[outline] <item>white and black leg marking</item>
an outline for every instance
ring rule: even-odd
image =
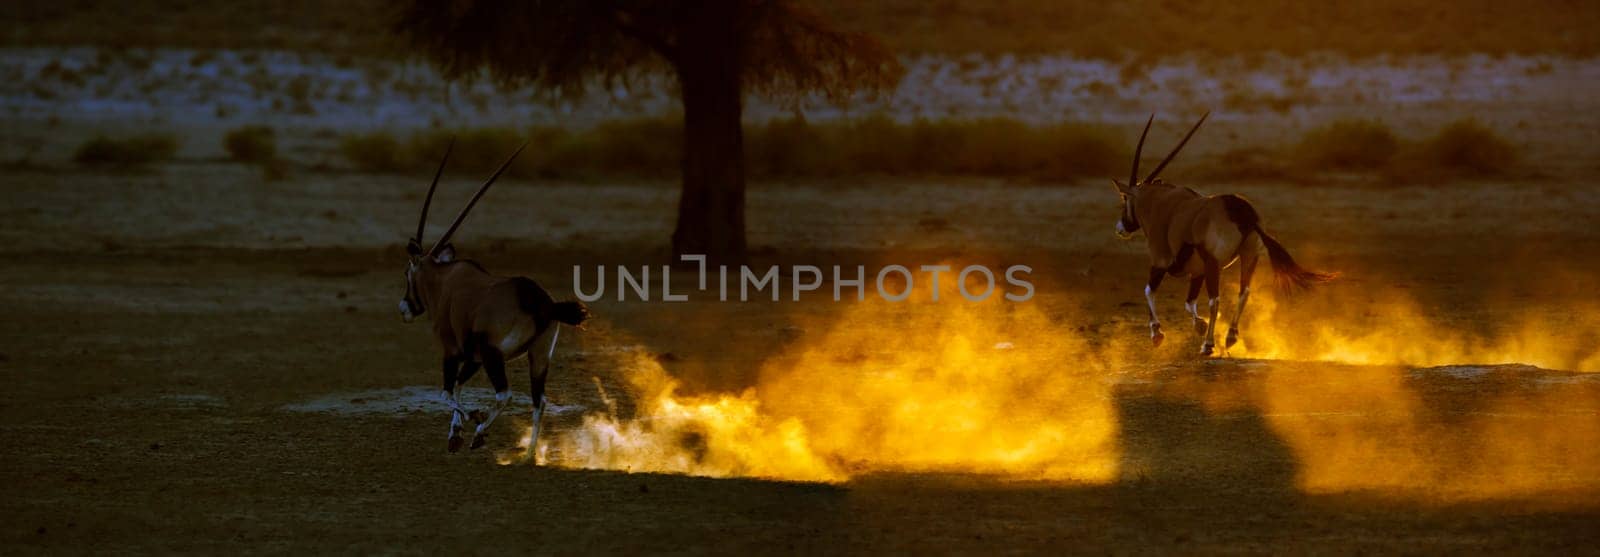
[[[1208,311],[1209,317],[1200,352],[1204,356],[1211,356],[1214,351],[1215,327],[1219,308],[1220,266],[1217,259],[1204,250],[1196,250],[1204,262],[1204,273],[1205,284],[1208,296]]]
[[[1219,312],[1220,302],[1220,297],[1211,297],[1208,301],[1208,310],[1210,317],[1210,321],[1208,325],[1206,334],[1201,349],[1201,354],[1207,356],[1212,355],[1214,351],[1215,323]]]
[[[505,374],[503,356],[496,347],[486,346],[481,351],[481,357],[484,370],[495,390],[495,402],[484,419],[479,420],[471,446],[474,449],[480,448],[486,444],[486,431],[497,417],[509,399],[508,382]]]
[[[451,411],[452,417],[449,432],[450,438],[459,440],[459,434],[463,426],[463,418],[468,413],[459,405],[454,392],[448,391],[444,391],[441,396]]]
[[[1185,304],[1185,309],[1191,316],[1194,329],[1197,335],[1204,335],[1207,327],[1207,321],[1199,314],[1197,301],[1200,290],[1204,282],[1204,276],[1191,278]]]
[[[529,354],[530,395],[533,405],[531,419],[531,430],[528,450],[536,456],[546,402],[545,397],[545,386],[557,339],[559,335],[559,324],[551,323],[548,331],[542,334]]]
[[[1166,273],[1166,267],[1151,267],[1149,277],[1145,291],[1149,312],[1149,322],[1152,344],[1157,347],[1161,344],[1164,339],[1156,308],[1155,297],[1155,292],[1161,283]]]
[[[460,391],[478,371],[482,367],[480,362],[468,360],[463,362],[460,371],[457,375],[456,384],[456,393]],[[468,410],[464,407],[459,407],[465,417],[475,422],[481,422],[485,418],[486,414],[483,410],[478,409]]]
[[[486,431],[506,405],[510,398],[510,394],[508,390],[500,390],[495,393],[495,402],[488,412],[484,419],[477,424],[473,441],[471,448],[475,449],[480,448],[486,444]]]
[[[447,439],[447,450],[452,453],[458,451],[463,442],[460,432],[463,426],[463,418],[465,413],[457,401],[455,395],[460,359],[452,357],[445,357],[442,366],[443,385],[442,398],[451,411],[451,421]]]

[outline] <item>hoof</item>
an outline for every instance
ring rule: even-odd
[[[470,448],[475,450],[483,447],[486,443],[487,434],[477,434],[474,438]]]
[[[459,451],[464,441],[462,437],[458,435],[451,435],[448,440],[447,448],[450,453],[455,453]]]
[[[1238,339],[1238,334],[1236,330],[1230,330],[1225,340],[1225,349],[1230,349],[1237,343]]]
[[[1203,319],[1195,318],[1193,322],[1195,333],[1199,335],[1203,335],[1207,332],[1208,326],[1207,322]]]
[[[488,419],[487,413],[482,410],[474,410],[468,413],[468,417],[475,423],[482,423]]]
[[[1200,354],[1203,356],[1211,356],[1214,351],[1214,347],[1213,343],[1208,342],[1203,344],[1200,350]]]
[[[1165,339],[1164,334],[1158,331],[1152,333],[1151,339],[1153,347],[1159,347]]]

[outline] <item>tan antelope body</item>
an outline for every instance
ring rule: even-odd
[[[425,252],[421,243],[428,207],[449,155],[447,151],[426,197],[416,235],[408,242],[407,291],[399,305],[403,320],[408,322],[431,309],[435,335],[443,352],[443,396],[453,412],[447,446],[452,453],[461,447],[464,418],[471,418],[476,424],[472,448],[479,448],[486,443],[486,431],[510,398],[504,368],[505,362],[526,354],[529,360],[530,392],[533,403],[531,451],[536,448],[544,407],[544,387],[561,322],[576,326],[588,318],[587,309],[579,302],[556,302],[536,282],[524,277],[500,277],[491,274],[475,261],[457,260],[450,239],[473,206],[521,151],[520,147],[481,187],[434,246]],[[495,404],[489,412],[463,410],[456,400],[456,390],[480,369],[484,369],[495,390]]]
[[[1283,246],[1262,228],[1259,215],[1249,201],[1237,194],[1203,195],[1191,189],[1162,182],[1157,176],[1177,154],[1205,120],[1203,116],[1158,167],[1142,180],[1138,179],[1138,165],[1143,143],[1153,119],[1152,115],[1138,142],[1128,185],[1112,179],[1121,200],[1121,216],[1116,227],[1118,235],[1128,239],[1137,230],[1144,230],[1151,263],[1145,294],[1149,309],[1152,342],[1158,347],[1164,337],[1156,311],[1155,292],[1165,276],[1185,277],[1190,281],[1186,305],[1198,332],[1203,335],[1201,354],[1210,356],[1214,349],[1215,326],[1219,308],[1220,270],[1240,262],[1240,289],[1235,312],[1225,342],[1225,350],[1237,343],[1239,322],[1250,292],[1250,285],[1261,250],[1264,246],[1279,285],[1291,291],[1331,279],[1334,275],[1306,270],[1297,264]],[[1208,291],[1208,317],[1201,317],[1196,300],[1202,284]]]

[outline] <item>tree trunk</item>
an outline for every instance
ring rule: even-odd
[[[745,262],[746,250],[744,208],[745,187],[742,124],[742,91],[740,79],[739,35],[733,10],[706,10],[680,39],[681,54],[676,64],[684,111],[682,185],[676,228],[672,238],[673,255],[705,254],[709,263],[738,265]]]

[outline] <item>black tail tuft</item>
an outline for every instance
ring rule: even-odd
[[[517,291],[519,305],[524,312],[535,315],[544,315],[551,319],[574,326],[579,326],[591,316],[585,305],[578,301],[557,302],[541,287],[534,281],[525,277],[513,277],[511,280]]]
[[[1337,273],[1326,273],[1309,270],[1298,265],[1282,245],[1258,226],[1254,226],[1254,231],[1259,234],[1266,248],[1278,288],[1292,294],[1300,291],[1307,290],[1319,283],[1330,281],[1337,277]]]
[[[551,307],[551,315],[554,320],[573,326],[578,326],[585,322],[590,316],[590,312],[584,304],[578,301],[555,302]]]
[[[1248,201],[1240,195],[1226,194],[1221,196],[1228,219],[1235,224],[1243,236],[1253,232],[1259,234],[1267,250],[1277,287],[1287,292],[1293,293],[1309,289],[1316,284],[1329,281],[1337,277],[1337,273],[1325,273],[1308,270],[1298,265],[1284,247],[1261,228],[1259,215]]]

